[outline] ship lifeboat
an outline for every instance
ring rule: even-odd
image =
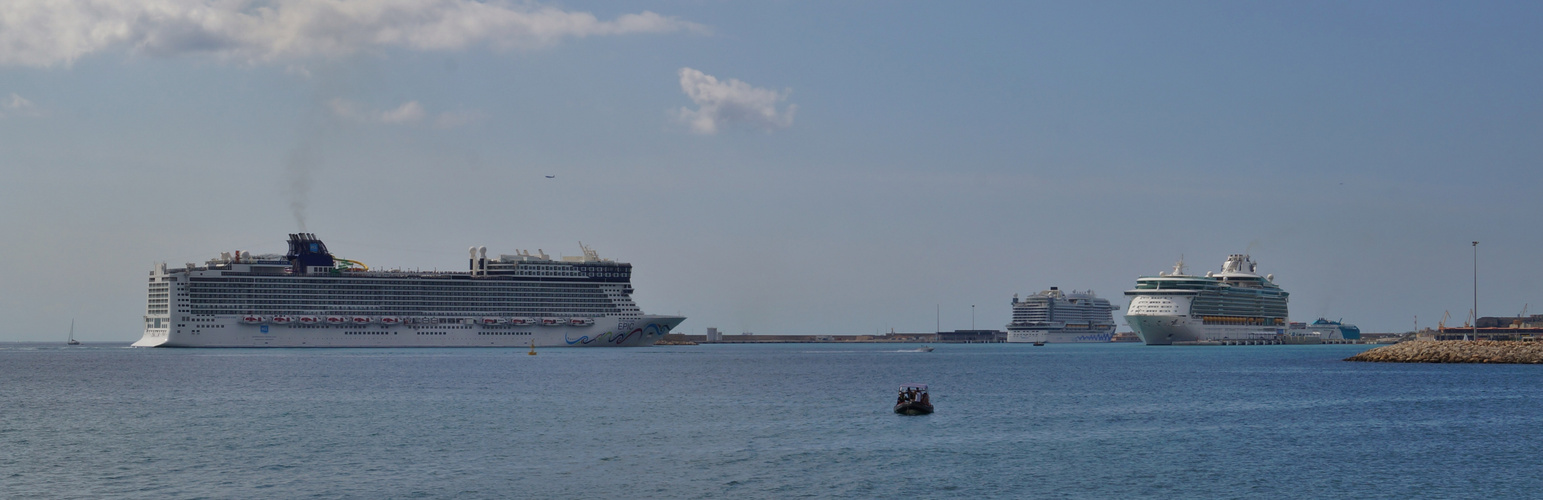
[[[594,320],[587,318],[570,318],[567,323],[572,326],[589,326],[594,324]]]
[[[521,325],[519,326],[533,325],[537,323],[536,319],[522,317],[509,318],[509,323],[513,325]]]
[[[357,324],[367,324],[372,322],[372,318],[365,316],[355,316],[351,318],[352,323]]]
[[[285,315],[274,315],[271,320],[273,324],[280,325],[288,324],[294,321],[292,317]]]
[[[299,316],[296,320],[298,323],[306,325],[317,324],[320,320],[320,318],[313,316]]]
[[[258,315],[246,315],[241,318],[240,322],[246,324],[259,324],[264,323],[266,319],[262,316]]]
[[[495,317],[485,317],[481,319],[481,323],[485,325],[495,325],[500,323],[500,319]]]
[[[403,323],[400,318],[387,316],[379,318],[379,322],[386,325],[395,325]]]
[[[561,326],[563,323],[563,321],[557,318],[541,318],[540,323],[543,326]]]
[[[348,322],[348,318],[341,316],[328,316],[325,321],[330,324],[344,324]]]

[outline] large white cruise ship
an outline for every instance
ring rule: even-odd
[[[631,264],[600,258],[594,251],[581,245],[584,255],[555,260],[540,251],[535,255],[525,252],[488,259],[485,246],[470,249],[468,272],[372,270],[358,262],[334,257],[314,234],[290,234],[288,255],[252,255],[238,251],[207,261],[205,265],[169,269],[164,263],[156,265],[149,275],[149,292],[143,337],[132,345],[139,347],[455,347],[650,346],[686,318],[642,314],[631,298]]]
[[[1172,272],[1138,278],[1136,289],[1125,291],[1132,298],[1125,317],[1128,323],[1147,345],[1170,345],[1175,342],[1210,340],[1270,340],[1284,334],[1287,326],[1288,294],[1273,283],[1273,275],[1261,276],[1255,274],[1257,264],[1249,255],[1229,255],[1219,273],[1208,272],[1203,276],[1184,275],[1182,259]]]
[[[1020,300],[1015,294],[1013,301],[1013,320],[1007,327],[1007,343],[1031,343],[1111,342],[1115,328],[1111,311],[1116,308],[1105,299],[1096,297],[1091,291],[1063,293],[1056,286]]]

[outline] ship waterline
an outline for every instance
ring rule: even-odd
[[[313,234],[291,234],[288,255],[223,254],[201,266],[170,269],[162,263],[151,272],[144,334],[135,347],[534,347],[650,346],[686,319],[680,316],[643,314],[632,301],[631,264],[602,259],[586,246],[582,257],[551,258],[544,253],[519,252],[489,259],[483,246],[470,249],[467,272],[373,271],[359,262],[334,257]]]
[[[582,327],[569,326],[512,328],[475,324],[341,326],[325,325],[264,325],[243,324],[236,318],[215,318],[199,324],[201,330],[210,331],[226,330],[231,333],[206,334],[202,332],[185,339],[172,335],[146,335],[132,345],[138,347],[526,347],[649,346],[682,322],[685,317],[644,315],[633,327],[622,329],[616,320]]]

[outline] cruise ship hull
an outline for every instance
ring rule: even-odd
[[[543,252],[518,251],[489,258],[484,247],[468,248],[467,271],[372,270],[361,262],[335,257],[313,233],[289,234],[288,254],[223,253],[200,266],[190,262],[183,269],[157,263],[149,274],[143,336],[134,347],[612,347],[651,346],[686,318],[678,316],[643,314],[632,299],[631,264],[605,259],[581,243],[584,255],[554,259]]]
[[[197,333],[148,331],[133,347],[531,347],[639,347],[652,345],[686,319],[679,316],[644,315],[636,319],[630,327],[620,328],[617,318],[597,318],[596,324],[585,326],[522,326],[466,324],[418,325],[397,324],[393,325],[306,325],[244,324],[236,317],[216,317],[198,324]]]
[[[1216,340],[1259,340],[1274,339],[1285,331],[1278,327],[1259,325],[1206,325],[1199,319],[1182,316],[1160,316],[1128,315],[1125,320],[1146,345],[1171,345],[1175,343]]]

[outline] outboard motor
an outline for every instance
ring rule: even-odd
[[[291,271],[293,275],[322,274],[327,273],[334,269],[336,264],[334,259],[323,242],[310,233],[289,234],[289,250],[285,258],[291,263]]]

